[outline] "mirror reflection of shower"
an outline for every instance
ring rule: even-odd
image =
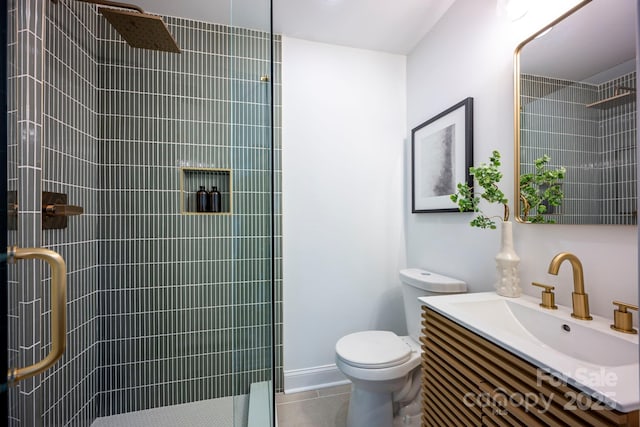
[[[98,10],[118,32],[131,47],[175,53],[181,53],[180,49],[165,23],[160,16],[145,13],[143,9],[135,5],[105,0],[76,0],[79,1],[108,7],[99,7]],[[51,0],[57,4],[60,0]]]

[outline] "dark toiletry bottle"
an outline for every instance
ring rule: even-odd
[[[200,186],[200,190],[196,192],[196,208],[197,212],[206,212],[207,210],[208,196],[207,190],[206,192],[205,186]]]
[[[209,192],[209,203],[208,207],[210,212],[221,212],[221,193],[218,191],[216,186],[213,186],[211,192]]]

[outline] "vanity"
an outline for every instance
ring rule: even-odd
[[[639,426],[640,391],[638,383],[638,335],[616,332],[610,328],[610,320],[597,316],[588,321],[573,318],[569,307],[558,306],[556,310],[540,308],[540,299],[527,296],[516,298],[502,297],[493,292],[419,298],[423,304],[422,367],[423,425],[428,426]]]

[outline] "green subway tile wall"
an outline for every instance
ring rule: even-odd
[[[167,22],[183,52],[179,55],[131,50],[110,27],[104,26],[102,56],[99,60],[102,76],[100,113],[103,118],[101,136],[105,151],[101,188],[105,214],[102,241],[104,276],[102,303],[103,354],[109,353],[109,360],[101,365],[105,382],[100,415],[104,415],[218,397],[248,393],[250,382],[271,379],[271,134],[270,87],[259,78],[270,73],[270,36],[265,33],[168,17]],[[233,216],[181,215],[181,168],[231,168],[233,177],[232,201]],[[187,193],[212,185],[208,176],[201,176],[200,183],[186,178]],[[143,357],[132,357],[130,349],[141,349]]]
[[[68,218],[68,228],[56,230],[41,230],[43,246],[61,253],[67,264],[67,347],[64,355],[54,368],[42,374],[42,417],[44,426],[63,425],[82,425],[98,416],[97,405],[100,390],[99,366],[100,336],[99,298],[100,292],[100,252],[99,229],[101,219],[99,169],[101,157],[98,129],[98,87],[99,69],[95,57],[100,47],[97,39],[98,17],[92,9],[78,2],[47,3],[44,36],[42,174],[42,190],[68,194],[68,204],[82,206],[85,214]],[[42,320],[43,350],[49,350],[49,312],[45,310]],[[49,303],[48,292],[43,291],[43,308],[48,311]],[[43,290],[47,290],[50,284],[48,275],[43,278]]]
[[[637,128],[636,102],[630,102],[625,104],[601,110],[600,125],[602,131],[603,155],[603,195],[602,207],[604,222],[608,224],[637,224],[637,140],[636,136]],[[599,99],[605,99],[611,97],[615,94],[618,87],[636,88],[636,71],[607,82],[599,86]]]
[[[33,242],[60,252],[68,262],[68,351],[55,368],[12,392],[13,425],[66,425],[89,426],[96,417],[186,402],[247,393],[252,382],[274,379],[276,389],[282,390],[281,215],[279,71],[266,83],[260,77],[271,74],[271,36],[267,33],[176,18],[164,18],[183,52],[179,55],[129,48],[92,6],[78,2],[47,2],[44,9],[34,0],[11,14],[15,26],[12,50],[16,56],[42,38],[44,66],[27,73],[24,80],[35,87],[22,95],[42,91],[42,110],[30,120],[19,120],[29,103],[18,101],[10,112],[15,131],[13,152],[16,165],[10,173],[10,183],[22,199],[17,244]],[[15,272],[12,290],[34,278],[43,285],[17,296],[21,313],[13,313],[9,323],[32,336],[12,337],[12,357],[22,363],[29,354],[41,355],[49,349],[48,318],[48,272],[30,264]],[[184,168],[231,169],[233,191],[223,188],[223,205],[232,207],[232,215],[182,215],[181,210],[181,175]],[[69,229],[40,231],[39,201],[34,199],[33,183],[44,190],[68,193],[69,203],[84,206],[85,214],[69,219]],[[185,193],[213,185],[195,174],[185,181]],[[45,310],[35,325],[23,311],[40,308],[40,299]],[[271,140],[271,83],[275,88],[274,145]],[[274,36],[275,70],[280,70],[280,39]],[[22,72],[16,68],[13,87],[20,92]],[[25,18],[34,13],[43,18],[44,38],[37,21]],[[26,158],[40,146],[42,158]],[[38,59],[38,47],[26,53]],[[276,165],[272,187],[271,161]],[[31,135],[33,140],[18,139],[20,135]],[[275,199],[272,224],[272,189]]]
[[[578,224],[635,224],[635,218],[632,213],[636,210],[636,173],[637,163],[635,153],[636,123],[636,107],[635,102],[608,109],[587,108],[585,105],[612,96],[616,86],[635,86],[635,71],[613,80],[597,85],[522,74],[521,81],[522,112],[521,117],[521,173],[533,172],[533,161],[546,153],[552,158],[550,166],[566,166],[567,174],[562,186],[565,196],[562,205],[551,218],[559,222],[567,221]]]

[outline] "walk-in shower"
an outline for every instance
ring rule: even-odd
[[[6,166],[0,195],[8,200],[8,209],[0,211],[0,222],[7,230],[2,245],[23,248],[45,248],[60,254],[66,262],[66,351],[51,369],[10,386],[2,382],[3,421],[12,426],[127,426],[161,425],[269,426],[274,419],[269,400],[282,385],[281,328],[280,172],[279,111],[279,76],[280,40],[270,32],[270,13],[262,13],[263,27],[244,27],[233,14],[222,22],[206,22],[190,17],[161,16],[153,19],[165,27],[180,52],[132,48],[93,2],[70,0],[0,0],[7,23],[3,42],[6,95],[0,159]],[[0,265],[6,302],[2,308],[3,333],[7,333],[2,369],[32,365],[50,352],[57,323],[49,292],[54,282],[49,268],[37,260],[22,260],[6,265],[6,255]],[[197,210],[196,199],[201,188],[219,198],[215,209]],[[256,0],[257,10],[270,11],[269,0]],[[263,412],[249,415],[249,401]],[[249,396],[251,390],[260,391],[265,401]],[[202,10],[216,6],[202,0]]]

